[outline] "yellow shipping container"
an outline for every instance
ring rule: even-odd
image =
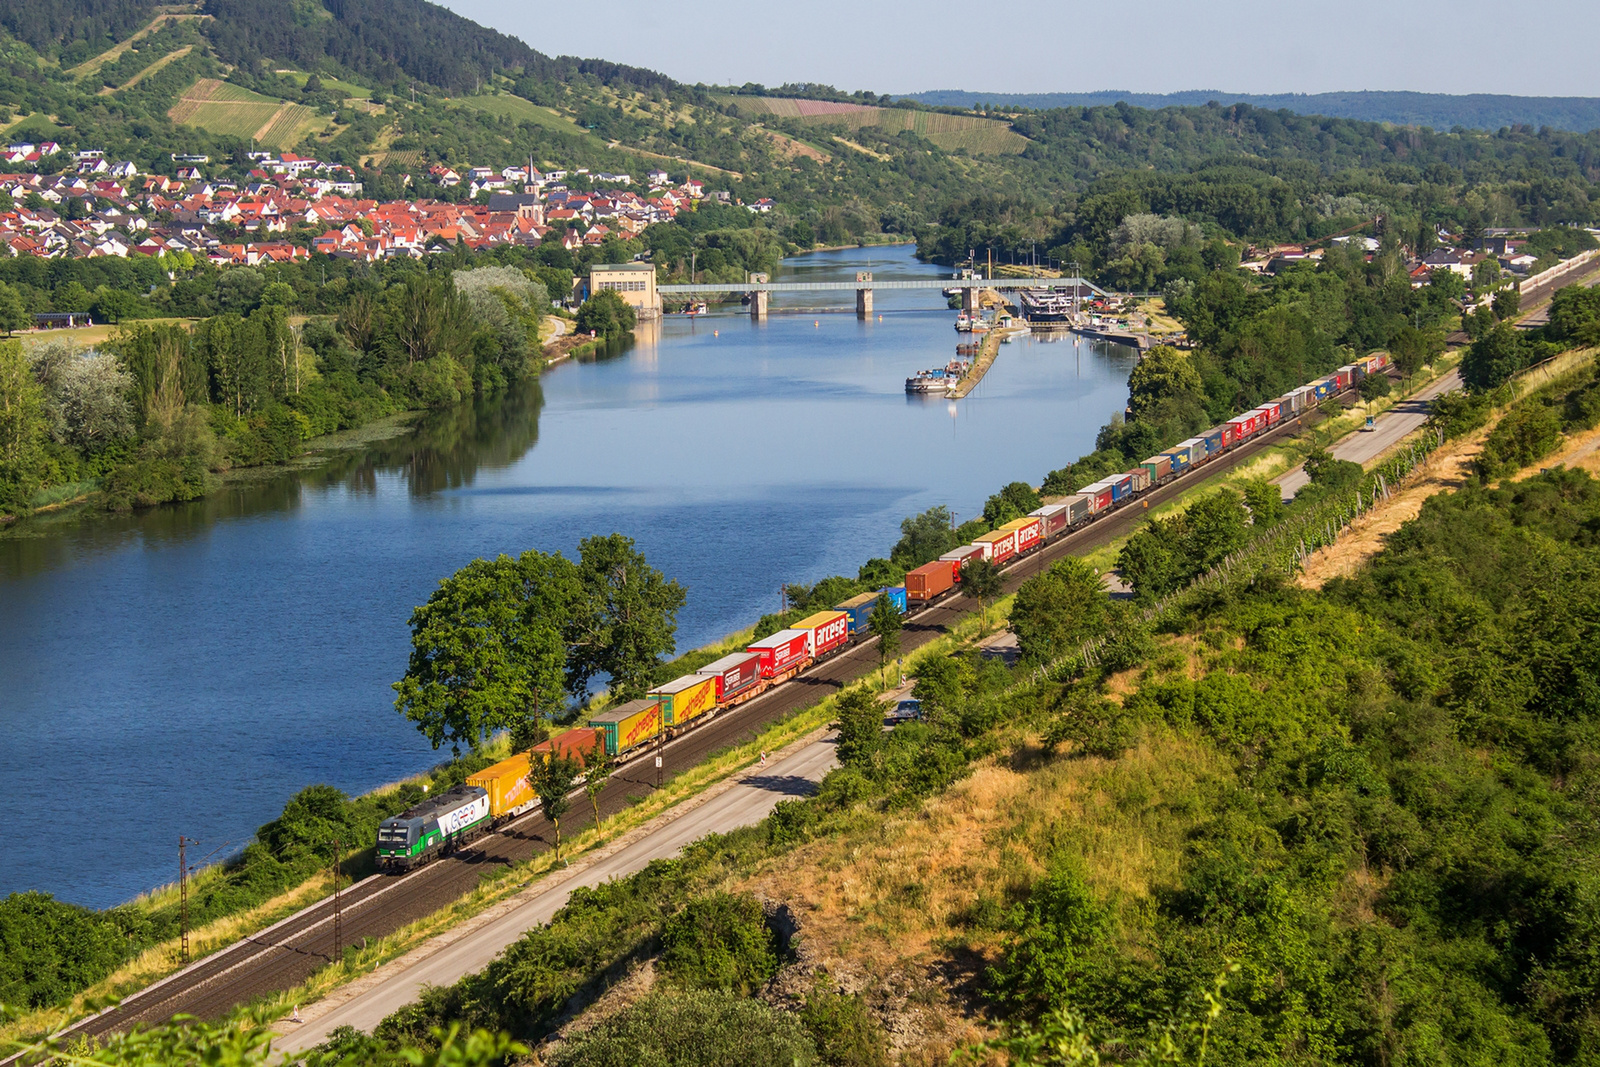
[[[491,817],[498,818],[534,800],[534,792],[528,780],[530,764],[528,754],[524,752],[505,759],[468,777],[466,784],[484,788],[488,794]]]
[[[655,699],[661,702],[664,725],[671,727],[681,725],[698,716],[714,709],[716,705],[716,676],[688,675],[674,680],[650,691],[646,699]]]

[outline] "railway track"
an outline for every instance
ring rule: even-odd
[[[71,1034],[95,1037],[165,1020],[178,1013],[215,1020],[236,1006],[296,986],[334,958],[332,901],[326,898],[266,929],[224,948],[68,1029]],[[553,829],[537,810],[517,818],[469,848],[401,876],[373,875],[341,893],[341,926],[344,945],[385,935],[453,903],[478,885],[484,873],[523,862],[546,849]],[[850,647],[767,694],[729,710],[652,751],[663,756],[668,771],[687,769],[716,751],[750,740],[764,725],[814,703],[879,666],[871,639]],[[1062,557],[1100,548],[1134,529],[1148,513],[1142,502],[1162,505],[1214,474],[1228,471],[1251,459],[1263,447],[1297,435],[1302,425],[1297,419],[1262,434],[1195,472],[1144,494],[1134,505],[1125,507],[1047,545],[1004,569],[1007,592]],[[911,652],[939,636],[976,607],[968,598],[949,595],[908,616],[901,638],[903,652]],[[653,759],[638,759],[620,768],[599,798],[602,815],[615,814],[655,789]],[[588,805],[580,805],[569,816],[569,835],[588,825]]]

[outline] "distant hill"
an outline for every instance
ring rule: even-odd
[[[897,96],[934,106],[972,107],[976,103],[1044,109],[1073,106],[1105,106],[1121,102],[1141,108],[1156,109],[1172,106],[1202,106],[1211,101],[1226,104],[1242,102],[1265,109],[1285,109],[1301,114],[1430,127],[1441,131],[1459,127],[1488,130],[1517,125],[1543,126],[1583,133],[1600,128],[1600,98],[1568,97],[1529,97],[1487,94],[1457,95],[1410,92],[1361,91],[1312,94],[1254,94],[1201,90],[1164,94],[1147,94],[1113,90],[1083,93],[1001,93],[961,90],[938,90]]]

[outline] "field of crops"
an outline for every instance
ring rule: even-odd
[[[219,135],[230,135],[253,140],[263,145],[280,149],[292,147],[308,135],[325,127],[329,120],[309,107],[279,100],[215,79],[201,79],[185,93],[167,114],[175,123],[197,127]]]
[[[884,108],[837,102],[781,98],[731,96],[723,99],[734,104],[748,117],[757,118],[766,115],[795,120],[811,125],[843,125],[853,129],[874,126],[891,133],[910,130],[948,151],[964,149],[974,154],[1017,154],[1029,143],[1002,121],[978,117],[893,108]]]

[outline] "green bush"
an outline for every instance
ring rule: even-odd
[[[816,1047],[820,1062],[831,1067],[887,1067],[888,1059],[885,1034],[859,994],[846,994],[820,982],[806,997],[799,1015]]]
[[[1487,482],[1531,464],[1551,452],[1559,445],[1562,435],[1561,420],[1553,408],[1535,399],[1516,405],[1491,431],[1477,460],[1478,473],[1482,481]]]
[[[720,991],[657,991],[594,1028],[560,1045],[549,1058],[550,1067],[808,1067],[817,1061],[816,1049],[800,1021],[761,1002]]]
[[[143,924],[138,915],[124,908],[100,912],[55,900],[44,892],[14,893],[0,902],[0,1004],[37,1008],[57,1003],[108,975],[127,955]]]
[[[662,931],[661,969],[677,982],[690,988],[730,990],[748,994],[766,983],[778,969],[778,941],[775,933],[767,926],[761,904],[749,895],[717,893],[690,901],[682,910],[668,919]]]

